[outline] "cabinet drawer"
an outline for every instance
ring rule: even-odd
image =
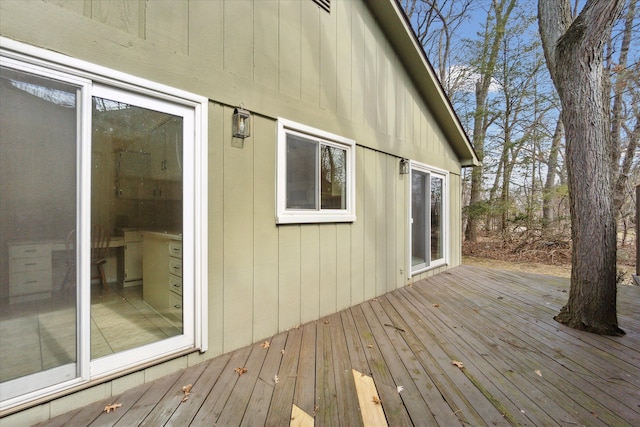
[[[26,245],[11,245],[9,248],[9,255],[11,259],[20,258],[28,258],[47,257],[51,256],[51,244],[28,244]]]
[[[30,272],[42,270],[51,270],[51,255],[47,253],[47,256],[41,257],[20,258],[16,259],[12,259],[10,262],[10,273],[26,272]]]
[[[172,274],[170,274],[169,279],[169,287],[171,291],[176,293],[180,295],[182,295],[182,278],[180,277],[175,276]]]
[[[176,241],[170,241],[168,246],[169,248],[169,254],[172,258],[173,257],[182,259],[182,242]]]
[[[176,276],[182,277],[182,261],[183,260],[170,258],[169,263],[169,270],[170,274],[172,274]]]
[[[182,319],[183,306],[182,297],[170,291],[169,300],[169,313],[175,316],[180,319]]]
[[[51,273],[48,269],[43,271],[13,273],[10,277],[10,296],[24,295],[51,291]]]

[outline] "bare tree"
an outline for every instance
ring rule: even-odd
[[[561,101],[563,122],[566,135],[566,151],[573,241],[571,284],[569,300],[554,319],[573,328],[609,335],[624,335],[623,331],[618,327],[616,309],[616,228],[613,201],[609,98],[604,82],[609,79],[604,73],[603,50],[614,24],[623,10],[625,0],[589,0],[576,19],[572,17],[570,0],[538,0],[539,29],[548,67]]]

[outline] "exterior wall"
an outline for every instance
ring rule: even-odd
[[[445,138],[362,0],[333,0],[329,15],[310,1],[228,0],[224,1],[66,0],[1,0],[0,5],[0,31],[3,36],[205,96],[209,98],[209,352],[177,359],[189,364],[227,352],[408,284],[408,175],[399,175],[399,158],[408,158],[449,171],[449,267],[461,263],[460,163]],[[357,221],[352,224],[275,225],[276,123],[278,116],[356,140]],[[231,114],[240,103],[253,114],[252,135],[241,143],[231,137]],[[447,267],[412,277],[417,280]]]

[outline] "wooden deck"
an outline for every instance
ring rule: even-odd
[[[551,319],[567,299],[568,279],[462,266],[429,279],[271,338],[267,349],[258,343],[130,390],[120,396],[59,416],[41,426],[132,426],[137,425],[206,426],[363,425],[363,417],[373,420],[365,424],[394,426],[513,425],[544,426],[640,426],[640,287],[623,286],[619,289],[618,322],[627,333],[624,338],[604,337],[569,329]],[[102,412],[109,402],[123,405],[110,413]],[[186,401],[181,387],[194,384]],[[462,362],[463,368],[455,366],[451,361]],[[247,368],[241,376],[235,368]]]

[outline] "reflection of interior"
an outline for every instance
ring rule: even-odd
[[[0,83],[0,116],[2,131],[0,142],[0,197],[3,205],[0,221],[0,338],[3,349],[0,362],[0,382],[76,361],[77,334],[76,230],[77,214],[77,112],[75,101],[77,91],[74,86],[3,68]],[[101,254],[95,228],[92,232],[91,301],[91,359],[139,346],[182,333],[182,117],[94,97],[92,122],[91,193],[91,222],[104,228]]]

